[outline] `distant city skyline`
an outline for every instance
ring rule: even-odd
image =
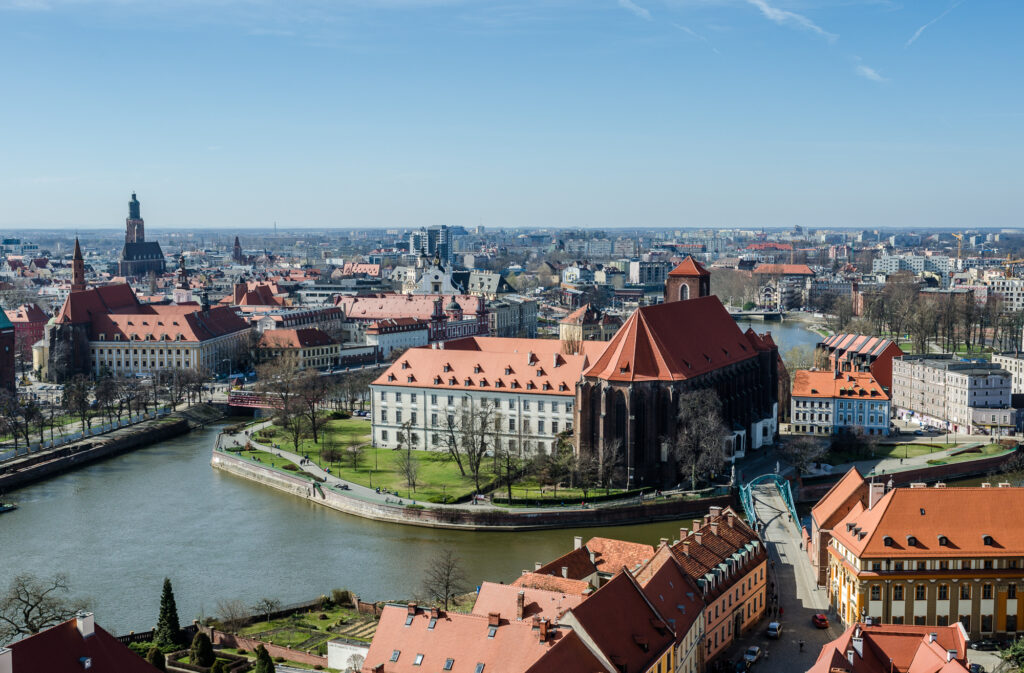
[[[566,0],[551,2],[440,0],[246,1],[0,0],[0,47],[5,105],[0,108],[0,229],[29,235],[31,229],[113,230],[123,226],[130,194],[137,191],[149,231],[230,228],[253,229],[407,228],[442,224],[499,228],[855,228],[874,229],[1016,228],[1024,223],[1020,165],[1024,95],[1018,83],[1022,51],[1016,33],[1024,8],[1007,0],[898,4],[884,0]]]

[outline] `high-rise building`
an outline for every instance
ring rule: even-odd
[[[409,254],[418,254],[432,259],[437,258],[446,267],[450,266],[452,259],[452,231],[447,225],[439,225],[410,232],[409,239]]]

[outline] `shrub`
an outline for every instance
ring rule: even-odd
[[[279,656],[273,658],[275,662],[279,663],[283,663],[285,660],[283,657]]]
[[[189,662],[198,666],[207,667],[211,666],[216,660],[212,644],[208,636],[204,632],[198,631],[193,639],[189,653]]]
[[[154,645],[149,650],[146,656],[146,661],[152,666],[159,671],[166,671],[166,662],[165,657],[158,647]]]
[[[324,613],[320,613],[318,616],[318,619],[321,620],[326,620],[328,619],[328,615]]]
[[[349,590],[336,588],[331,590],[331,601],[336,606],[342,606],[351,603],[351,596]]]
[[[323,670],[323,666],[319,664],[317,664],[313,666],[314,670]]]
[[[237,651],[239,655],[243,655],[247,654],[247,650],[243,648],[239,648]]]
[[[288,463],[283,466],[283,469],[290,471],[298,471],[299,467],[292,463]]]

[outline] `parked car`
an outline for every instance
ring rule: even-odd
[[[923,436],[924,434],[923,430],[919,429],[914,431],[914,435],[917,436]]]
[[[767,637],[774,639],[779,639],[783,628],[781,622],[772,622],[768,624],[767,633]]]
[[[972,663],[969,667],[970,673],[986,673],[984,666],[980,664]]]
[[[736,673],[746,673],[750,667],[750,663],[743,658],[739,658],[733,665],[732,670]]]
[[[812,616],[812,624],[816,627],[820,629],[824,629],[829,627],[829,622],[826,614],[819,613]]]
[[[969,642],[969,648],[980,651],[994,651],[999,649],[999,644],[997,641],[987,638]]]
[[[743,656],[745,661],[752,665],[758,661],[762,656],[762,651],[760,647],[756,646],[750,646],[745,652]]]

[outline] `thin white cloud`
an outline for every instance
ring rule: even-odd
[[[886,82],[888,80],[874,69],[868,66],[860,64],[855,67],[856,73],[862,77],[871,81],[878,82]]]
[[[710,41],[705,37],[687,26],[673,22],[672,25],[681,31],[703,42],[709,46],[714,53],[718,54],[720,53],[718,49],[711,45]]]
[[[764,17],[779,25],[792,25],[815,33],[831,42],[836,40],[839,36],[825,30],[803,15],[770,5],[764,0],[746,0],[748,4],[757,8]]]
[[[906,43],[904,48],[909,48],[922,34],[929,27],[946,16],[954,9],[964,2],[964,0],[957,0],[943,12],[933,19],[920,26]]]
[[[651,13],[647,9],[636,4],[630,0],[618,0],[619,6],[631,12],[642,19],[649,21],[651,20]]]

